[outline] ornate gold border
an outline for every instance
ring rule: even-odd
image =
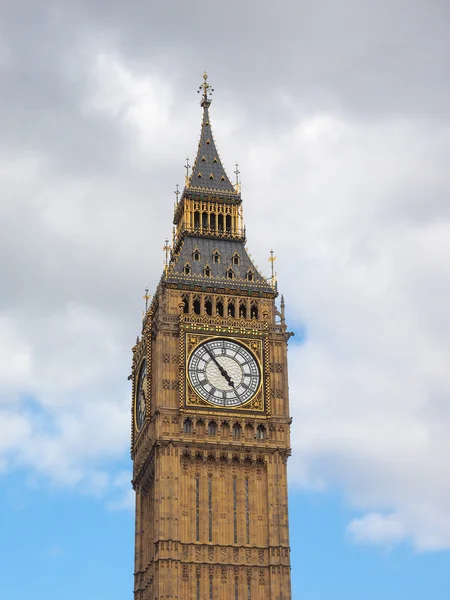
[[[195,328],[182,328],[180,338],[180,357],[181,361],[180,376],[180,409],[194,408],[231,413],[237,412],[270,413],[270,403],[267,405],[268,391],[270,395],[270,387],[268,363],[269,359],[268,352],[268,344],[265,339],[257,338],[250,336],[231,336],[218,331],[215,335],[197,332]],[[244,345],[251,353],[257,362],[260,370],[261,380],[258,390],[254,396],[243,405],[230,407],[221,407],[207,401],[197,394],[189,382],[187,367],[188,360],[193,351],[203,342],[212,339],[228,339]]]

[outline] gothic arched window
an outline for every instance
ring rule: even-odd
[[[189,298],[187,294],[185,294],[182,296],[183,308],[183,313],[187,314],[188,312],[189,314]]]
[[[199,229],[200,225],[200,214],[197,210],[195,213],[194,211],[194,229]]]
[[[192,421],[190,418],[186,418],[184,421],[183,426],[183,432],[187,434],[193,433],[192,432]]]
[[[193,310],[195,314],[199,315],[200,313],[200,299],[197,295],[195,298],[194,296],[193,306]]]
[[[191,268],[189,264],[190,263],[186,263],[184,267],[184,273],[185,275],[189,275],[191,272]]]

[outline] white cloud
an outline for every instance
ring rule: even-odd
[[[449,179],[446,157],[450,154],[448,129],[441,123],[384,118],[369,123],[330,111],[302,114],[300,105],[284,96],[284,105],[300,116],[293,128],[275,133],[248,123],[245,114],[219,103],[212,106],[213,129],[228,171],[239,153],[250,250],[262,266],[272,245],[276,250],[281,292],[286,296],[290,327],[306,326],[306,343],[301,347],[292,342],[289,353],[294,452],[290,465],[291,482],[304,486],[341,489],[360,516],[347,527],[356,542],[388,544],[410,539],[419,550],[450,547],[449,491],[450,364],[450,272]],[[104,119],[124,135],[123,157],[118,170],[69,176],[51,168],[54,155],[38,161],[12,156],[0,171],[0,181],[8,193],[2,207],[9,234],[0,240],[3,253],[15,259],[1,265],[3,280],[10,282],[0,313],[0,355],[3,359],[1,428],[9,433],[0,440],[0,464],[3,469],[25,468],[58,484],[108,496],[110,507],[133,506],[128,474],[115,475],[129,444],[129,350],[139,329],[142,290],[148,283],[153,289],[162,269],[162,241],[171,229],[172,188],[182,178],[185,149],[195,152],[201,114],[194,104],[180,115],[173,89],[158,75],[143,76],[114,54],[101,53],[92,62],[79,120]],[[18,176],[23,163],[27,177]]]
[[[370,513],[359,519],[355,519],[349,523],[347,530],[357,543],[393,544],[396,544],[404,539],[405,535],[405,530],[402,524],[395,515],[384,515],[377,513]]]
[[[21,337],[19,333],[15,328],[13,322],[5,316],[0,318],[0,379],[6,388],[14,388],[29,376],[31,365],[31,349]]]
[[[289,353],[294,455],[290,464],[291,482],[319,488],[340,488],[354,507],[368,513],[348,526],[355,541],[390,544],[408,538],[420,551],[450,547],[450,514],[447,501],[450,493],[449,461],[450,393],[450,263],[450,224],[446,199],[450,190],[450,178],[444,164],[450,150],[450,143],[439,125],[390,121],[372,125],[319,115],[300,125],[294,134],[253,145],[247,167],[240,167],[247,179],[253,218],[249,231],[262,231],[257,240],[250,239],[250,247],[261,256],[273,243],[278,257],[281,290],[285,295],[292,327],[302,322],[306,328],[306,343],[300,347],[293,342]],[[298,188],[291,190],[292,178],[285,175],[298,166]],[[430,188],[430,198],[416,191]],[[265,165],[263,178],[258,177],[261,163]],[[267,158],[278,149],[274,162]]]
[[[83,108],[88,112],[96,111],[113,118],[120,120],[142,139],[149,138],[153,146],[156,141],[162,141],[169,126],[170,115],[169,111],[174,101],[171,88],[166,81],[157,75],[144,73],[140,75],[127,68],[116,54],[101,52],[96,55],[94,63],[89,65],[92,82],[92,93],[84,102]],[[85,57],[86,63],[90,62],[92,56],[90,53]],[[163,143],[162,150],[166,147]]]

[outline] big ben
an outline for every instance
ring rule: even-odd
[[[290,427],[287,362],[287,345],[290,334],[285,325],[283,297],[278,309],[275,278],[266,279],[256,268],[247,251],[239,180],[232,184],[223,167],[213,137],[210,119],[211,90],[206,75],[200,88],[203,116],[196,160],[190,169],[188,161],[185,187],[175,203],[173,241],[171,247],[166,243],[167,261],[156,291],[144,314],[142,332],[133,349],[132,376],[132,432],[133,486],[136,492],[135,539],[135,600],[291,600],[287,489],[287,459],[290,453]]]

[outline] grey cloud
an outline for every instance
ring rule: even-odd
[[[0,386],[5,411],[0,418],[13,425],[3,460],[18,455],[20,464],[59,481],[66,466],[57,458],[60,448],[72,449],[70,466],[79,478],[101,476],[103,457],[123,457],[128,445],[130,347],[139,331],[144,286],[154,290],[162,269],[164,236],[170,236],[174,184],[183,181],[185,155],[194,156],[200,128],[200,112],[195,91],[205,67],[217,92],[211,110],[215,136],[228,173],[239,156],[250,250],[265,272],[269,247],[275,245],[281,290],[285,292],[290,321],[307,327],[307,345],[290,351],[293,412],[299,415],[295,438],[302,445],[292,463],[293,478],[308,486],[310,473],[329,485],[342,484],[355,505],[364,510],[395,504],[399,514],[386,523],[377,517],[357,525],[378,526],[389,534],[414,536],[419,546],[425,538],[420,512],[427,499],[418,494],[395,435],[378,436],[379,430],[392,434],[390,423],[409,423],[402,431],[405,447],[417,451],[416,431],[426,436],[447,413],[438,399],[448,397],[448,262],[448,158],[449,55],[447,2],[227,3],[226,13],[221,5],[196,1],[188,3],[100,2],[95,1],[34,3],[18,1],[2,7],[0,22],[0,213],[2,232],[0,239],[0,347],[3,372],[16,374]],[[437,458],[445,455],[444,440],[441,446],[426,445],[420,472],[428,477],[430,464],[437,464],[437,476],[426,479],[439,515],[442,507],[439,478],[445,470]],[[95,435],[96,398],[115,434],[99,438],[92,458],[94,471],[86,474],[84,443]],[[55,431],[50,438],[20,408],[24,392],[31,395]],[[18,454],[21,434],[27,430],[46,460],[30,445]],[[393,465],[383,473],[372,459],[382,453]],[[427,533],[438,530],[436,522],[426,525]],[[368,475],[359,487],[360,472]],[[374,432],[372,417],[381,426]],[[444,535],[438,544],[450,544]]]
[[[449,5],[445,0],[432,2],[408,1],[371,3],[348,0],[344,3],[283,1],[276,4],[253,1],[227,3],[227,9],[204,1],[158,3],[135,0],[125,4],[118,1],[108,3],[107,11],[102,2],[48,2],[43,8],[28,2],[17,2],[4,9],[2,35],[4,43],[10,50],[12,68],[8,80],[6,100],[43,110],[69,106],[83,93],[83,78],[74,65],[78,53],[95,42],[101,48],[116,47],[138,70],[162,73],[182,91],[178,101],[185,101],[204,67],[209,69],[214,83],[223,95],[224,101],[236,103],[261,126],[267,127],[271,120],[279,129],[292,118],[279,109],[279,92],[291,94],[299,107],[308,112],[320,107],[324,110],[341,110],[346,113],[373,116],[379,114],[421,114],[431,117],[448,115],[450,55],[446,41],[450,15]]]

